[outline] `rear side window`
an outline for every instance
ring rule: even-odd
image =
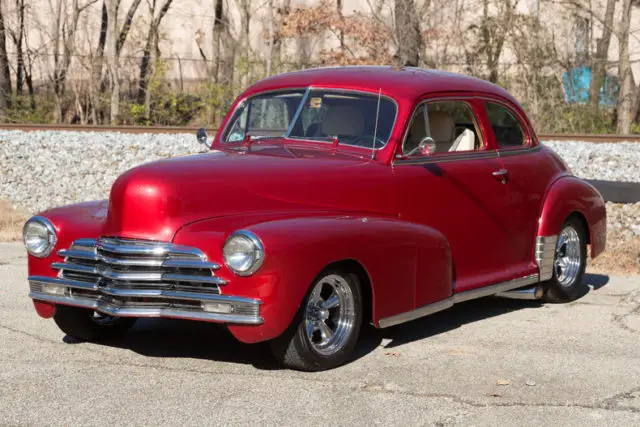
[[[503,106],[499,104],[491,102],[485,102],[486,109],[490,124],[496,137],[497,144],[502,148],[507,148],[520,147],[527,144],[526,134],[522,125],[518,119],[507,109]]]

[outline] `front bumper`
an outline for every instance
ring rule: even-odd
[[[261,300],[226,295],[158,289],[124,289],[111,286],[104,286],[99,283],[90,283],[68,279],[39,276],[29,276],[30,291],[29,297],[37,301],[87,308],[109,315],[124,317],[163,317],[251,325],[259,325],[263,323],[263,319],[260,315]]]

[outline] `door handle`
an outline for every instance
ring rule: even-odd
[[[500,169],[502,170],[494,171],[492,174],[495,178],[504,184],[506,184],[508,171],[507,169]]]

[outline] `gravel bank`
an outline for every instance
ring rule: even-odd
[[[0,199],[9,200],[16,206],[30,213],[65,204],[106,198],[112,183],[121,173],[141,163],[168,157],[196,153],[203,149],[192,134],[139,134],[60,132],[44,131],[40,132],[0,131]],[[629,143],[607,144],[598,144],[579,142],[550,142],[545,143],[558,152],[567,162],[574,173],[581,178],[640,182],[640,144]]]
[[[595,179],[613,181],[640,182],[640,144],[631,142],[615,143],[590,143],[575,141],[563,141],[561,142],[546,142],[544,143],[558,153],[567,163],[575,175],[587,179]]]

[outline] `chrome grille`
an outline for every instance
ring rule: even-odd
[[[189,292],[220,294],[220,287],[227,283],[213,273],[221,267],[217,264],[207,261],[205,254],[199,249],[170,243],[112,238],[102,238],[98,239],[80,239],[75,241],[68,250],[59,250],[58,255],[65,258],[63,263],[52,263],[52,268],[59,270],[59,278],[94,284],[114,289],[182,291]]]

